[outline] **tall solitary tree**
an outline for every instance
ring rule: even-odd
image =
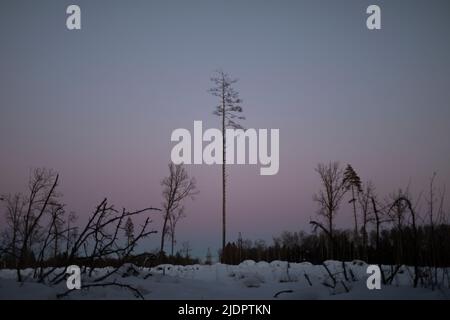
[[[169,164],[169,175],[162,180],[161,184],[163,188],[163,209],[162,213],[163,217],[163,225],[161,235],[160,255],[162,256],[164,251],[164,242],[166,237],[170,232],[169,223],[172,216],[182,208],[183,201],[187,198],[193,198],[197,194],[196,183],[195,179],[189,177],[183,165],[175,165],[172,163]]]
[[[345,186],[346,190],[351,190],[351,194],[352,198],[349,201],[349,203],[352,203],[354,216],[354,240],[356,241],[358,237],[358,222],[356,208],[356,195],[362,192],[361,180],[355,171],[349,163],[344,172],[344,180],[343,182]]]
[[[237,122],[240,120],[244,120],[246,118],[240,115],[244,109],[241,106],[242,100],[240,99],[238,91],[235,90],[233,86],[237,81],[222,71],[217,71],[215,75],[211,79],[213,86],[209,91],[213,96],[218,98],[219,102],[213,114],[221,118],[222,142],[222,157],[223,161],[222,166],[222,253],[225,248],[226,240],[226,136],[225,134],[226,128],[243,129],[241,125]]]

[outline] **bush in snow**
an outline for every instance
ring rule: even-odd
[[[139,276],[140,273],[135,265],[131,264],[126,264],[122,266],[120,270],[121,270],[122,278],[124,278],[132,276],[136,277]]]

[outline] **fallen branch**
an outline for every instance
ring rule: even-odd
[[[309,277],[306,273],[304,273],[304,277],[305,277],[310,286],[312,286],[312,284]]]
[[[342,286],[343,286],[347,293],[350,291],[346,285],[345,285],[344,281],[341,281]]]
[[[326,265],[327,264],[323,263],[322,264],[326,270],[329,276],[332,280],[333,282],[333,286],[329,286],[333,288],[336,286],[336,280],[335,278],[329,269]]]
[[[344,277],[346,281],[349,281],[347,274],[345,261],[342,261],[342,265]]]
[[[284,293],[293,293],[293,290],[282,290],[284,291],[280,291],[276,293],[273,297],[276,298],[281,294]]]
[[[387,279],[386,278],[386,283],[391,284],[392,284],[392,282],[397,274],[400,270],[402,266],[401,264],[397,265],[396,265],[395,269],[391,271],[391,273]]]
[[[350,267],[349,270],[349,272],[351,276],[352,281],[354,282],[358,281],[358,280],[353,271]]]

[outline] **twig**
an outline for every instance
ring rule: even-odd
[[[325,263],[321,264],[323,265],[331,279],[332,279],[333,283],[333,287],[332,285],[333,289],[336,285],[336,280],[332,273],[331,273],[329,269],[326,265]]]
[[[311,287],[312,285],[312,284],[309,277],[305,272],[304,275],[304,276],[308,282]]]
[[[348,288],[345,284],[344,281],[341,281],[341,283],[348,294],[349,290]]]
[[[284,291],[280,291],[276,293],[273,297],[275,298],[279,297],[277,296],[283,293],[293,293],[293,290],[282,290]]]

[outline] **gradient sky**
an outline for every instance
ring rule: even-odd
[[[69,210],[76,211],[82,222],[104,196],[118,207],[137,209],[162,203],[160,181],[166,174],[172,146],[170,135],[175,128],[193,128],[193,120],[203,120],[205,127],[219,127],[219,119],[211,115],[217,101],[207,93],[211,73],[219,67],[241,80],[235,85],[243,97],[246,128],[280,128],[280,172],[274,176],[259,176],[259,166],[231,166],[229,172],[228,240],[235,240],[241,231],[244,238],[269,240],[284,230],[310,230],[308,222],[317,209],[311,198],[320,186],[314,169],[318,162],[338,161],[352,164],[363,180],[372,180],[380,197],[410,183],[416,194],[426,188],[433,171],[438,172],[438,185],[450,182],[450,40],[450,1],[312,1],[191,0],[187,1],[35,1],[1,0],[0,10],[0,194],[24,190],[30,168],[47,167],[60,171],[62,191]],[[214,253],[221,243],[221,172],[219,166],[187,166],[187,170],[197,179],[200,192],[195,201],[186,203],[188,218],[179,223],[178,242],[189,241],[196,255],[204,257],[209,246]],[[376,3],[382,8],[382,31],[368,31],[365,25],[366,7]],[[65,9],[70,4],[79,4],[82,11],[82,31],[67,31]],[[350,226],[350,214],[345,207],[339,212],[337,227]],[[148,249],[157,248],[157,236],[146,243]],[[159,229],[161,218],[154,216],[155,227]]]

